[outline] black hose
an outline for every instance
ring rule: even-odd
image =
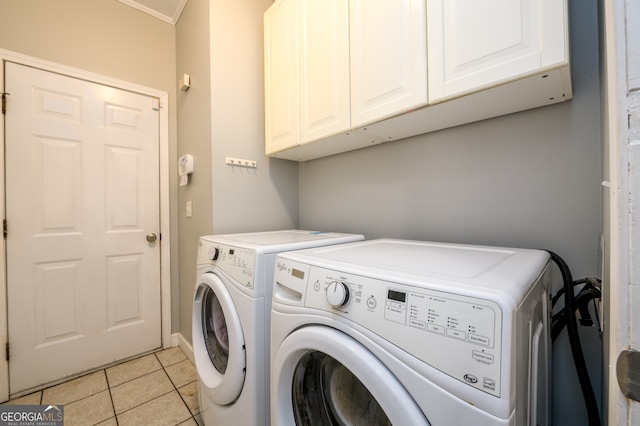
[[[574,287],[581,284],[586,284],[584,288],[591,287],[595,287],[593,283],[596,279],[592,278],[583,278],[573,282],[572,286]],[[552,298],[552,308],[562,296],[565,292],[565,288],[563,286]]]
[[[573,294],[573,281],[570,269],[562,258],[553,252],[548,251],[552,259],[560,269],[563,278],[565,306],[564,307],[568,334],[577,374],[585,403],[588,416],[589,426],[600,426],[600,418],[597,403],[590,380],[586,364],[579,337],[574,305]]]
[[[574,309],[581,311],[581,325],[586,325],[584,319],[589,317],[589,325],[593,325],[593,321],[590,318],[590,314],[588,311],[588,303],[594,300],[601,298],[601,292],[596,288],[590,288],[586,290],[582,289],[575,299]],[[554,342],[566,325],[566,317],[567,319],[564,308],[552,316],[552,331],[551,329],[552,342]],[[599,317],[597,320],[599,325]],[[597,315],[597,308],[596,310],[596,317]]]
[[[596,288],[590,288],[588,289],[582,289],[576,297],[576,305],[580,313],[580,324],[583,326],[593,326],[593,321],[590,314],[588,304],[593,300],[601,299],[601,291]]]

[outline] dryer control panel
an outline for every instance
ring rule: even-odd
[[[200,240],[198,254],[198,266],[209,265],[214,265],[223,271],[240,284],[250,289],[254,289],[254,273],[256,265],[256,255],[255,251],[207,241]]]
[[[279,258],[275,274],[275,288],[274,299],[286,303],[298,300],[306,307],[322,310],[352,321],[381,337],[440,371],[468,385],[495,396],[501,397],[502,365],[502,351],[503,313],[501,307],[492,300],[468,296],[454,292],[438,290],[420,285],[401,284],[304,264],[288,259]]]

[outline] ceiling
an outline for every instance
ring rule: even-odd
[[[119,1],[164,21],[175,25],[180,15],[188,0],[117,0]]]

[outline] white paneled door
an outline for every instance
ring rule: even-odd
[[[5,91],[9,93],[5,118],[6,144],[6,173],[7,265],[10,390],[13,394],[161,346],[159,204],[159,124],[158,99],[13,63],[7,62],[5,70]]]

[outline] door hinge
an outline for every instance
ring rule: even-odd
[[[10,357],[10,345],[8,341],[6,343],[6,360],[9,361]]]
[[[6,108],[7,98],[6,98],[9,93],[3,92],[1,93],[1,104],[2,114],[6,114]]]
[[[3,235],[6,240],[8,233],[8,224],[6,219],[3,219]]]

